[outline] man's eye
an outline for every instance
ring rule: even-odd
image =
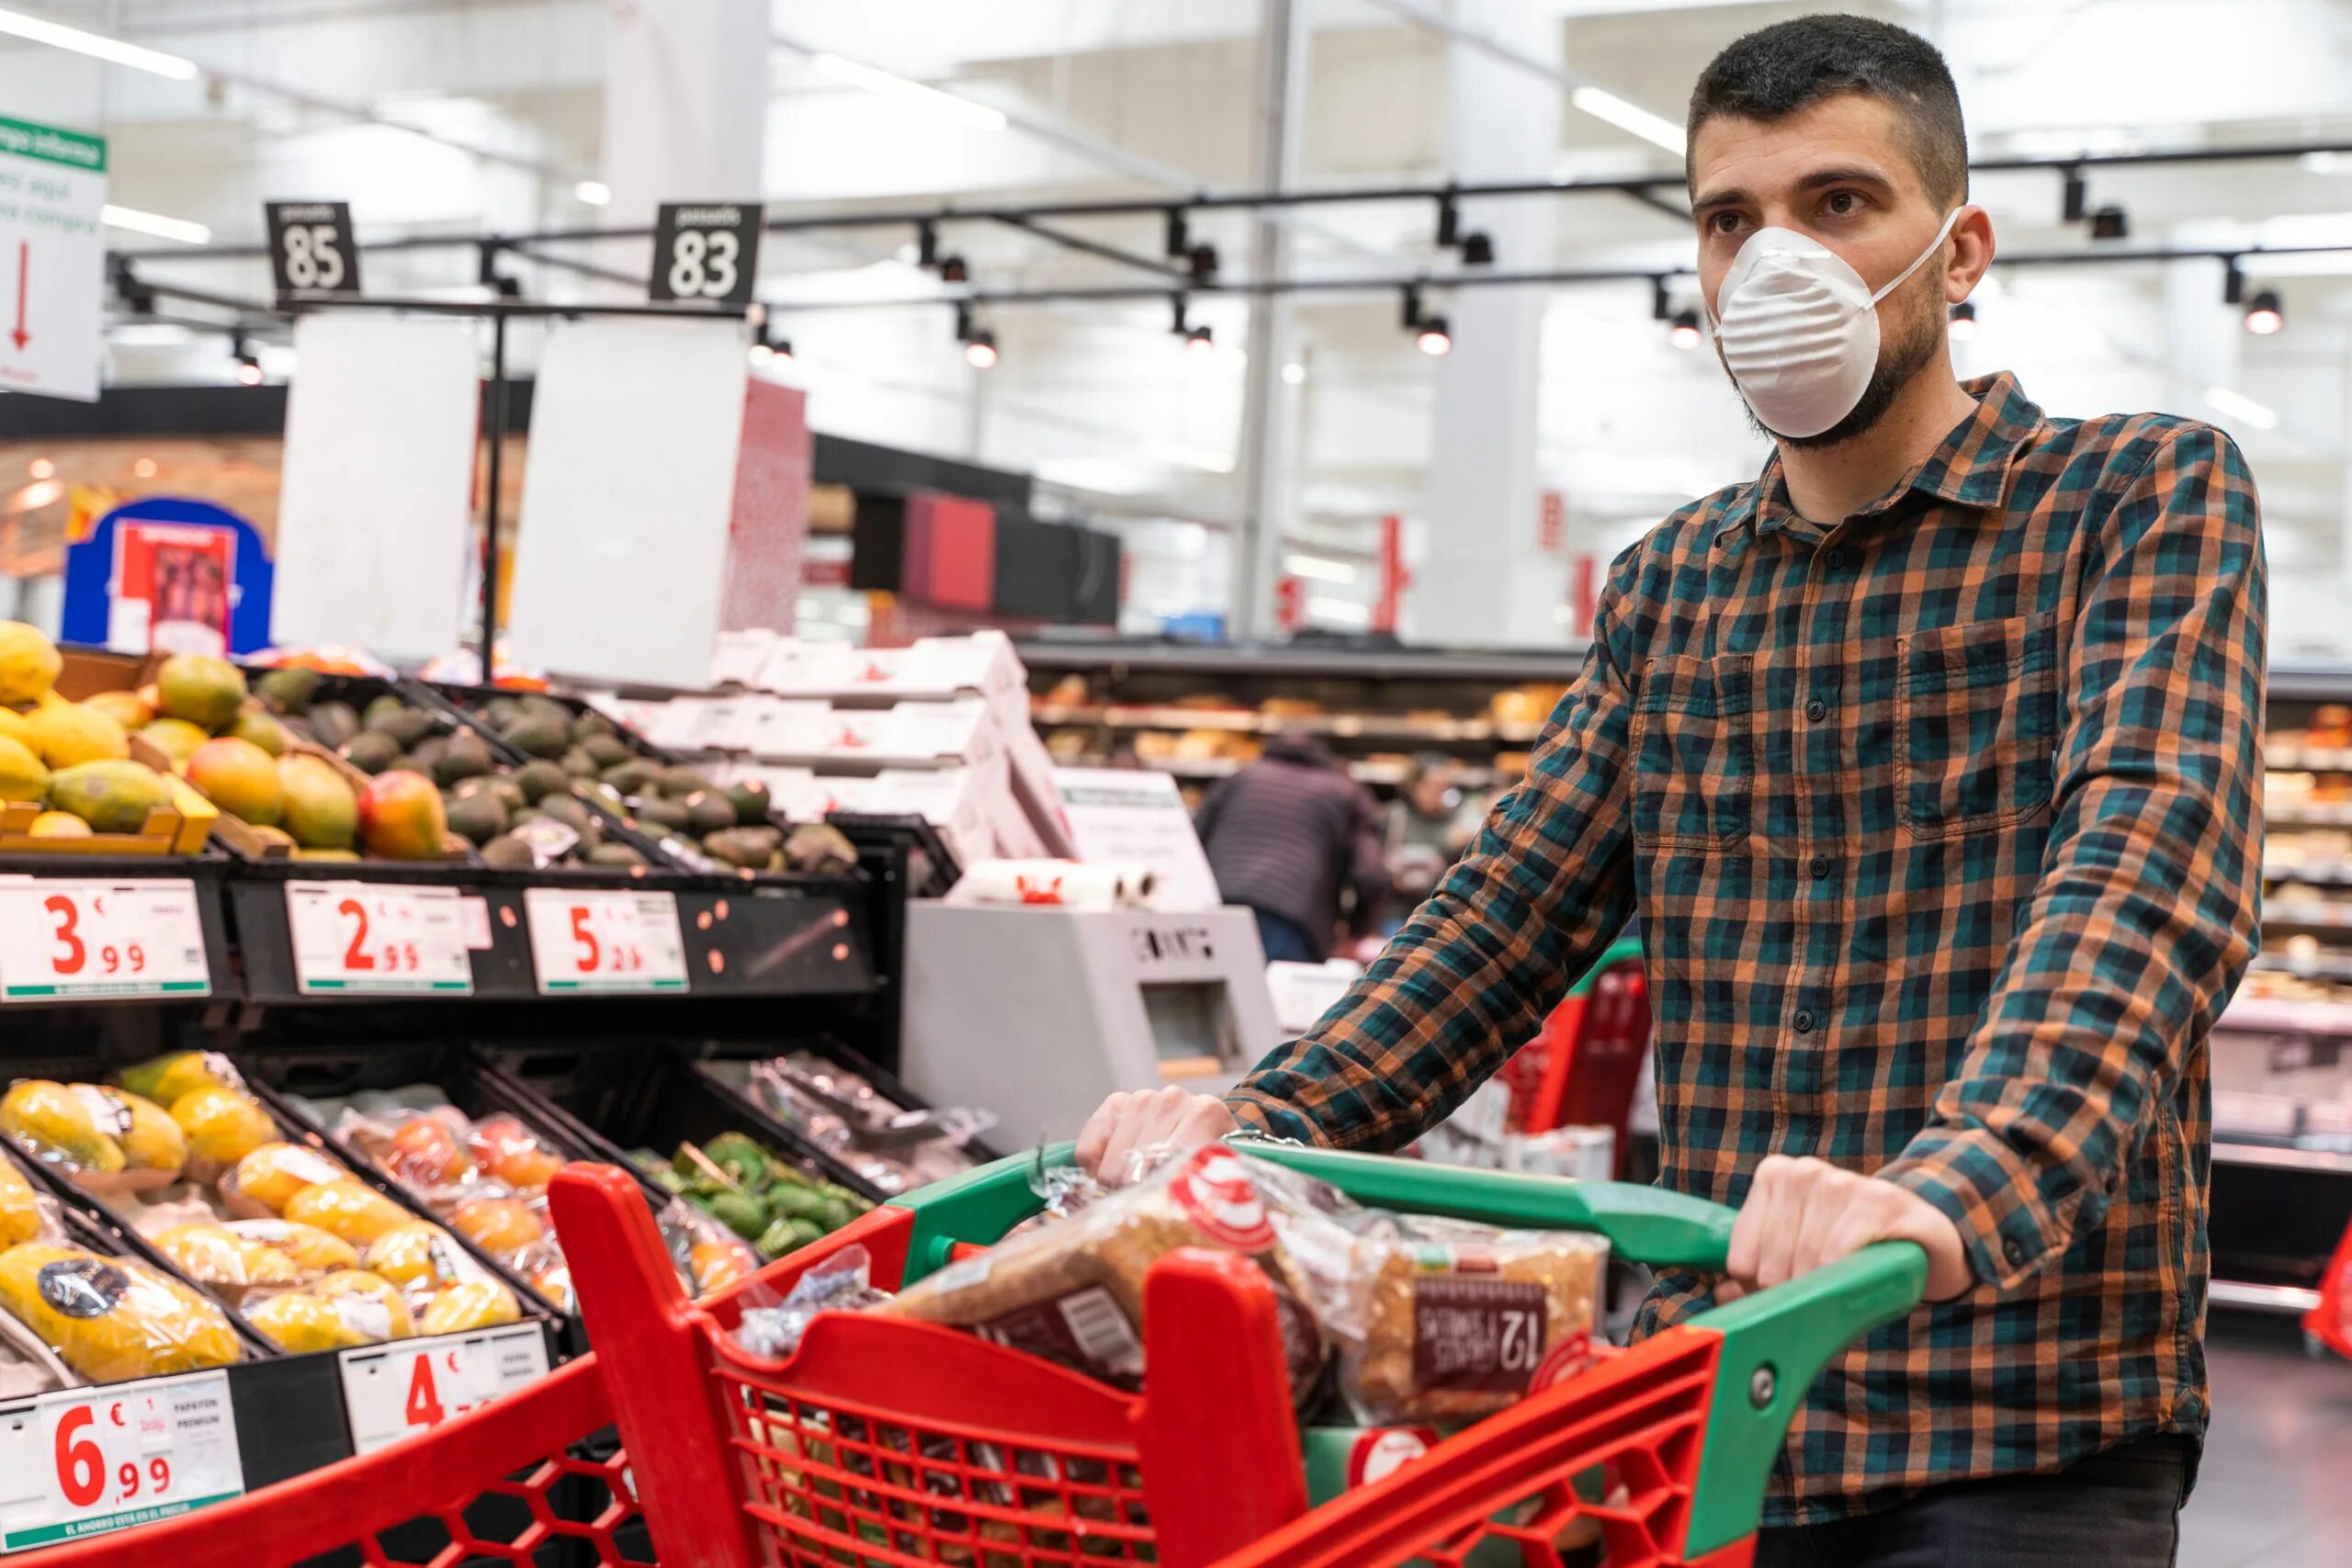
[[[1737,231],[1742,222],[1741,215],[1733,211],[1719,211],[1709,219],[1712,231],[1719,234],[1730,234]]]
[[[1835,216],[1849,216],[1860,210],[1860,197],[1857,193],[1849,191],[1838,191],[1830,193],[1826,198],[1825,205],[1827,211]]]

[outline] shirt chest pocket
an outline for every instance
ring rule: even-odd
[[[1630,737],[1635,773],[1634,825],[1636,842],[1645,847],[1724,850],[1740,841],[1748,832],[1755,771],[1752,656],[1742,654],[1706,659],[1672,655],[1651,660],[1643,677]]]
[[[2059,724],[2056,617],[2045,615],[1937,628],[1899,637],[1894,734],[1898,803],[1905,829],[1917,838],[1948,838],[1989,831],[2047,813],[2054,786],[2054,757]]]

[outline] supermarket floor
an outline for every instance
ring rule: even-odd
[[[2178,1568],[2342,1568],[2352,1557],[2352,1365],[2332,1357],[2319,1361],[2307,1357],[2290,1324],[2216,1316],[2208,1337],[2215,1414],[2198,1484],[2183,1516]]]

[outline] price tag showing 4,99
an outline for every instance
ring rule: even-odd
[[[287,884],[288,919],[299,987],[303,994],[401,993],[471,993],[472,971],[459,893],[454,888],[349,882]]]
[[[538,990],[545,995],[596,991],[684,991],[687,987],[685,959],[674,897],[668,892],[528,888],[524,894]]]
[[[70,1389],[0,1407],[0,1551],[15,1551],[153,1522],[239,1495],[244,1488],[226,1373],[214,1371],[96,1389]]]
[[[79,997],[209,994],[209,973],[195,886],[185,878],[115,883],[41,880],[0,882],[0,1001],[21,1002]]]
[[[430,1337],[343,1351],[341,1364],[346,1412],[356,1453],[364,1455],[467,1412],[490,1400],[544,1376],[549,1368],[543,1332],[537,1325],[514,1325],[477,1334]]]

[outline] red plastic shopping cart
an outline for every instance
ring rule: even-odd
[[[2352,1359],[2352,1224],[2348,1224],[2322,1278],[2319,1299],[2303,1318],[2303,1328],[2312,1342]]]

